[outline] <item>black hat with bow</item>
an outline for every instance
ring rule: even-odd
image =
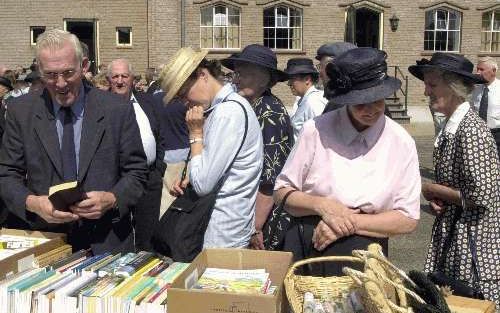
[[[387,56],[385,52],[374,48],[363,47],[350,50],[341,55],[332,62],[327,65],[326,72],[330,79],[325,88],[325,97],[338,105],[354,105],[371,103],[387,97],[401,87],[401,81],[387,75],[387,65],[386,60]]]
[[[476,84],[482,84],[487,82],[479,75],[473,74],[474,65],[468,59],[461,55],[450,53],[437,52],[432,55],[430,60],[424,58],[419,61],[416,61],[416,65],[411,65],[408,69],[410,73],[419,79],[423,81],[423,74],[425,70],[436,69],[447,72],[451,72],[456,74],[466,81]]]

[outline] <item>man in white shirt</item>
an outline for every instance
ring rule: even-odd
[[[304,123],[308,120],[322,114],[328,101],[323,96],[323,92],[314,86],[318,82],[319,74],[313,64],[313,60],[306,58],[293,58],[287,61],[287,68],[283,71],[289,75],[289,79],[288,84],[290,87],[292,94],[298,97],[293,106],[291,118],[292,128],[293,126],[294,140],[296,141]]]
[[[484,58],[479,58],[476,73],[488,82],[486,84],[478,85],[475,88],[472,94],[472,103],[481,118],[486,122],[492,133],[497,145],[497,149],[500,157],[500,80],[496,78],[496,74],[498,67],[497,62],[491,57],[482,57]]]
[[[149,168],[149,173],[148,182],[143,197],[139,201],[133,214],[135,231],[135,246],[137,250],[153,250],[150,242],[154,227],[159,219],[159,215],[162,186],[162,178],[165,170],[165,166],[163,162],[164,149],[163,147],[164,143],[160,131],[161,126],[158,120],[158,115],[154,103],[155,99],[149,94],[133,91],[134,74],[131,64],[125,59],[116,59],[109,64],[107,76],[111,86],[111,92],[122,96],[129,100],[133,106],[142,141],[144,151],[146,155]]]

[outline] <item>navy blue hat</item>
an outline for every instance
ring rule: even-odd
[[[319,75],[319,74],[314,65],[312,60],[307,58],[292,58],[288,60],[287,65],[284,71],[286,74],[291,75],[304,74],[308,74]]]
[[[1,76],[0,77],[0,85],[2,85],[8,88],[10,91],[13,90],[12,84],[10,80],[8,78]]]
[[[334,43],[330,43],[324,44],[317,50],[316,60],[320,60],[324,56],[334,57],[335,58],[339,56],[347,51],[357,48],[354,44],[347,42],[338,42]]]
[[[370,103],[386,98],[401,87],[401,80],[387,76],[386,52],[373,48],[365,47],[350,50],[341,55],[326,66],[326,73],[330,79],[325,88],[325,97],[330,100],[339,105],[354,105]]]
[[[234,66],[235,62],[244,62],[254,64],[268,69],[273,75],[277,81],[284,81],[288,80],[288,75],[282,71],[277,68],[277,59],[275,53],[270,49],[264,46],[256,44],[252,44],[247,46],[243,49],[241,53],[233,54],[229,57],[220,61],[222,65],[229,69],[234,70]]]
[[[450,53],[437,52],[432,55],[430,60],[424,58],[419,61],[416,61],[416,65],[411,65],[408,69],[410,73],[419,79],[423,81],[423,72],[427,69],[438,69],[447,72],[453,72],[465,80],[477,84],[483,84],[487,82],[479,75],[473,74],[474,65],[468,59],[461,55]]]

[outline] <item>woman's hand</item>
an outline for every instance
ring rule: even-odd
[[[338,201],[331,199],[327,198],[323,198],[319,204],[319,208],[318,210],[322,219],[336,234],[338,236],[342,237],[351,235],[356,232],[356,225],[355,220],[352,215],[360,212],[360,209],[353,209],[349,208]]]
[[[257,230],[252,236],[250,242],[250,248],[256,250],[263,250],[265,249],[263,241],[263,233],[261,230]]]
[[[313,245],[316,250],[321,251],[325,249],[329,245],[337,240],[342,237],[336,234],[324,221],[320,221],[314,230],[312,240]]]
[[[186,121],[189,132],[190,139],[191,138],[197,137],[202,139],[203,135],[203,131],[204,119],[203,112],[204,114],[203,106],[199,105],[195,105],[188,109],[186,115]]]
[[[178,178],[176,179],[173,184],[169,191],[169,193],[173,196],[177,197],[184,194],[184,190],[187,186],[189,182],[189,179],[186,177],[182,182],[180,178]]]
[[[422,186],[422,193],[425,199],[429,201],[433,200],[436,198],[435,189],[435,185],[438,185],[434,183],[423,183]]]
[[[440,200],[437,199],[429,201],[429,204],[435,215],[441,215],[444,211],[445,210],[444,206],[444,202]]]

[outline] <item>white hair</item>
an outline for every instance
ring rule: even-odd
[[[59,29],[54,29],[43,32],[37,39],[36,50],[36,57],[38,64],[43,65],[40,61],[40,55],[41,51],[48,49],[53,50],[59,49],[63,47],[66,43],[70,43],[73,47],[75,51],[75,55],[78,62],[81,65],[83,57],[82,47],[78,38],[73,34],[63,30]]]
[[[498,65],[495,59],[489,56],[485,56],[487,57],[482,57],[478,59],[478,64],[481,63],[485,63],[492,67],[495,71],[498,69]]]
[[[454,95],[463,102],[469,100],[471,94],[474,87],[474,83],[463,79],[461,76],[455,73],[438,69],[427,69],[429,70],[424,70],[424,74],[425,73],[433,72],[439,75],[448,86],[451,90]]]
[[[114,64],[117,63],[125,63],[128,67],[128,71],[131,76],[134,76],[133,68],[131,63],[126,59],[124,58],[119,58],[121,59],[116,59],[112,61],[108,64],[107,71],[107,77],[111,78],[112,74],[112,69]]]

